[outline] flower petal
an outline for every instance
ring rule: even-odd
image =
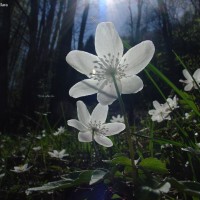
[[[99,144],[105,147],[109,147],[113,146],[113,144],[111,140],[105,136],[101,135],[98,135],[98,134],[94,136],[94,140]]]
[[[156,101],[153,101],[153,105],[156,110],[159,109],[161,109],[161,105],[158,101],[154,100]]]
[[[102,105],[99,103],[94,109],[91,115],[91,119],[94,123],[95,121],[99,122],[99,120],[102,124],[105,123],[107,117],[108,111],[108,106]]]
[[[109,56],[107,55],[110,54],[116,58],[117,58],[120,60],[123,54],[123,45],[121,39],[118,34],[115,28],[113,23],[109,22],[103,22],[99,24],[98,25],[96,30],[95,39],[95,47],[97,55],[102,58],[105,56]]]
[[[200,69],[198,69],[194,72],[193,76],[194,78],[197,82],[200,81]]]
[[[125,70],[125,74],[129,76],[132,75],[139,73],[142,70],[146,67],[152,58],[154,54],[155,50],[154,44],[150,41],[148,40],[142,42],[128,50],[121,60],[120,64],[122,65],[127,64],[128,66]]]
[[[123,123],[119,123],[116,122],[112,123],[108,123],[102,126],[108,131],[105,132],[105,136],[109,136],[113,135],[118,134],[125,129],[125,124]]]
[[[82,124],[82,123],[75,119],[72,119],[67,121],[68,126],[74,127],[75,128],[79,130],[80,131],[86,131],[87,129],[87,127]]]
[[[188,71],[189,70],[184,69],[182,72],[184,76],[187,80],[192,81],[193,80],[192,77]]]
[[[82,101],[78,101],[77,104],[77,113],[79,121],[86,125],[88,124],[91,117],[90,118],[90,114],[86,106]]]
[[[190,91],[192,89],[193,85],[192,81],[191,83],[187,84],[186,85],[184,88],[185,91]]]
[[[137,76],[133,76],[129,77],[121,79],[122,89],[122,94],[125,94],[136,93],[143,89],[143,81]]]
[[[105,105],[109,105],[111,104],[118,98],[116,90],[113,82],[109,83],[107,83],[107,80],[104,86],[103,85],[101,90],[100,88],[97,94],[97,99],[100,104]],[[122,85],[120,81],[118,79],[117,83],[120,94],[122,90]]]
[[[92,140],[92,136],[91,132],[87,131],[89,132],[79,132],[78,136],[78,140],[81,142],[91,142]]]
[[[84,74],[89,77],[92,72],[93,69],[95,64],[93,62],[98,60],[98,57],[92,54],[82,51],[75,50],[70,52],[69,52],[67,56],[66,55],[66,60],[68,64],[72,66],[74,69],[83,74]]]
[[[73,86],[71,87],[69,91],[69,95],[73,97],[74,98],[76,98],[84,96],[91,95],[97,93],[98,89],[98,85],[97,87],[98,81],[96,80],[90,79],[86,79],[77,83]]]

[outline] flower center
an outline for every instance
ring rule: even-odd
[[[94,135],[96,134],[97,135],[105,135],[108,130],[109,129],[105,128],[101,122],[102,121],[98,121],[94,120],[96,121],[90,121],[89,124],[89,128]]]
[[[95,65],[93,70],[91,74],[90,73],[92,79],[96,80],[101,81],[106,79],[108,82],[112,82],[113,81],[112,77],[114,76],[115,78],[120,79],[126,76],[126,75],[124,72],[125,70],[128,66],[128,64],[126,64],[126,59],[123,59],[123,62],[120,62],[119,58],[119,52],[117,57],[114,56],[109,53],[108,54],[103,56],[103,58],[100,58],[99,56],[99,60],[93,62]]]

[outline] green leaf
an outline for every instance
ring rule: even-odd
[[[52,182],[48,182],[48,183],[38,187],[29,188],[26,190],[30,192],[37,191],[45,191],[54,190],[60,188],[65,188],[72,187],[73,185],[73,180],[71,179],[67,179],[69,180],[61,180]]]
[[[104,177],[107,173],[107,171],[103,170],[94,170],[92,174],[91,179],[89,183],[89,185],[91,185],[103,179]]]
[[[113,194],[113,195],[111,199],[121,199],[121,197],[117,194]]]
[[[168,173],[168,171],[166,167],[166,164],[156,158],[147,158],[143,160],[142,160],[139,165],[140,166],[144,169],[147,170],[158,173],[164,174]]]
[[[178,181],[174,178],[168,178],[167,181],[169,181],[171,183],[172,187],[176,188],[178,191],[183,193],[183,192],[188,195],[196,197],[200,197],[200,184],[199,182],[191,181]]]
[[[123,156],[119,156],[119,157],[114,158],[111,160],[105,160],[104,162],[110,163],[113,164],[118,164],[126,166],[131,166],[131,160],[127,157]]]
[[[86,171],[82,171],[79,175],[79,177],[75,180],[74,181],[74,185],[77,185],[75,186],[83,184],[88,184],[90,182],[92,174],[93,171],[91,170],[84,170]]]

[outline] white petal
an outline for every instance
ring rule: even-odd
[[[79,132],[78,136],[78,140],[81,142],[91,142],[92,140],[92,134],[89,132]]]
[[[98,91],[97,95],[97,99],[100,104],[105,105],[109,105],[111,104],[118,98],[116,90],[113,82],[111,83],[107,83],[102,89]],[[117,82],[118,87],[120,94],[122,90],[122,86],[120,81],[117,81]]]
[[[66,150],[64,149],[59,152],[60,155],[61,153],[61,155],[65,153]]]
[[[193,76],[196,81],[200,81],[200,69],[198,69],[194,72]]]
[[[79,121],[86,125],[87,125],[90,119],[90,114],[86,106],[82,101],[78,101],[77,104],[77,112]]]
[[[184,69],[182,72],[185,78],[188,80],[192,81],[193,80],[191,75],[189,74],[188,70]]]
[[[72,119],[67,121],[68,126],[74,127],[75,128],[79,130],[79,131],[83,131],[87,130],[87,126],[86,128],[82,123],[75,119]]]
[[[143,89],[143,81],[137,76],[133,76],[129,77],[121,79],[122,89],[122,94],[125,94],[136,93]]]
[[[94,138],[97,143],[105,147],[109,147],[113,146],[113,144],[111,140],[105,136],[101,135],[95,135]]]
[[[56,156],[55,155],[54,153],[50,152],[47,153],[52,157]]]
[[[109,136],[113,135],[118,134],[125,129],[125,125],[124,123],[120,123],[114,122],[116,123],[108,123],[102,126],[104,127],[108,130],[105,132],[105,136]]]
[[[184,87],[185,92],[186,91],[190,91],[192,89],[193,85],[193,83],[190,83],[188,84]]]
[[[97,55],[102,58],[105,54],[106,56],[109,54],[113,55],[114,57],[119,59],[120,60],[123,54],[123,45],[121,40],[112,22],[104,22],[99,24],[98,25],[96,30],[95,39],[95,47]]]
[[[91,95],[97,93],[98,89],[98,85],[97,87],[98,81],[91,79],[86,79],[77,83],[73,86],[72,87],[69,91],[69,95],[75,98],[81,97],[84,96]]]
[[[91,119],[94,123],[94,121],[100,122],[99,121],[102,123],[105,123],[107,117],[108,111],[108,106],[106,105],[102,105],[99,103],[94,109],[91,115]]]
[[[72,66],[74,69],[83,74],[84,74],[89,77],[92,72],[93,69],[95,64],[93,62],[98,60],[98,57],[92,54],[82,51],[75,50],[70,52],[69,52],[67,56],[66,55],[66,60],[68,64]]]
[[[153,101],[153,105],[156,110],[159,109],[161,109],[161,106],[159,102],[157,101]]]
[[[153,110],[149,110],[148,113],[150,115],[154,115],[156,111],[157,110],[151,109]]]
[[[146,67],[152,58],[154,54],[155,50],[154,44],[151,41],[147,40],[142,42],[128,50],[126,54],[123,57],[121,61],[122,66],[123,65],[125,59],[125,63],[128,64],[128,67],[125,71],[126,75],[130,76],[138,73]]]

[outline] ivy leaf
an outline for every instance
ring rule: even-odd
[[[156,158],[147,158],[143,160],[142,160],[139,165],[141,167],[146,170],[147,170],[158,173],[163,174],[164,174],[168,173],[168,171],[166,167],[166,164]]]

